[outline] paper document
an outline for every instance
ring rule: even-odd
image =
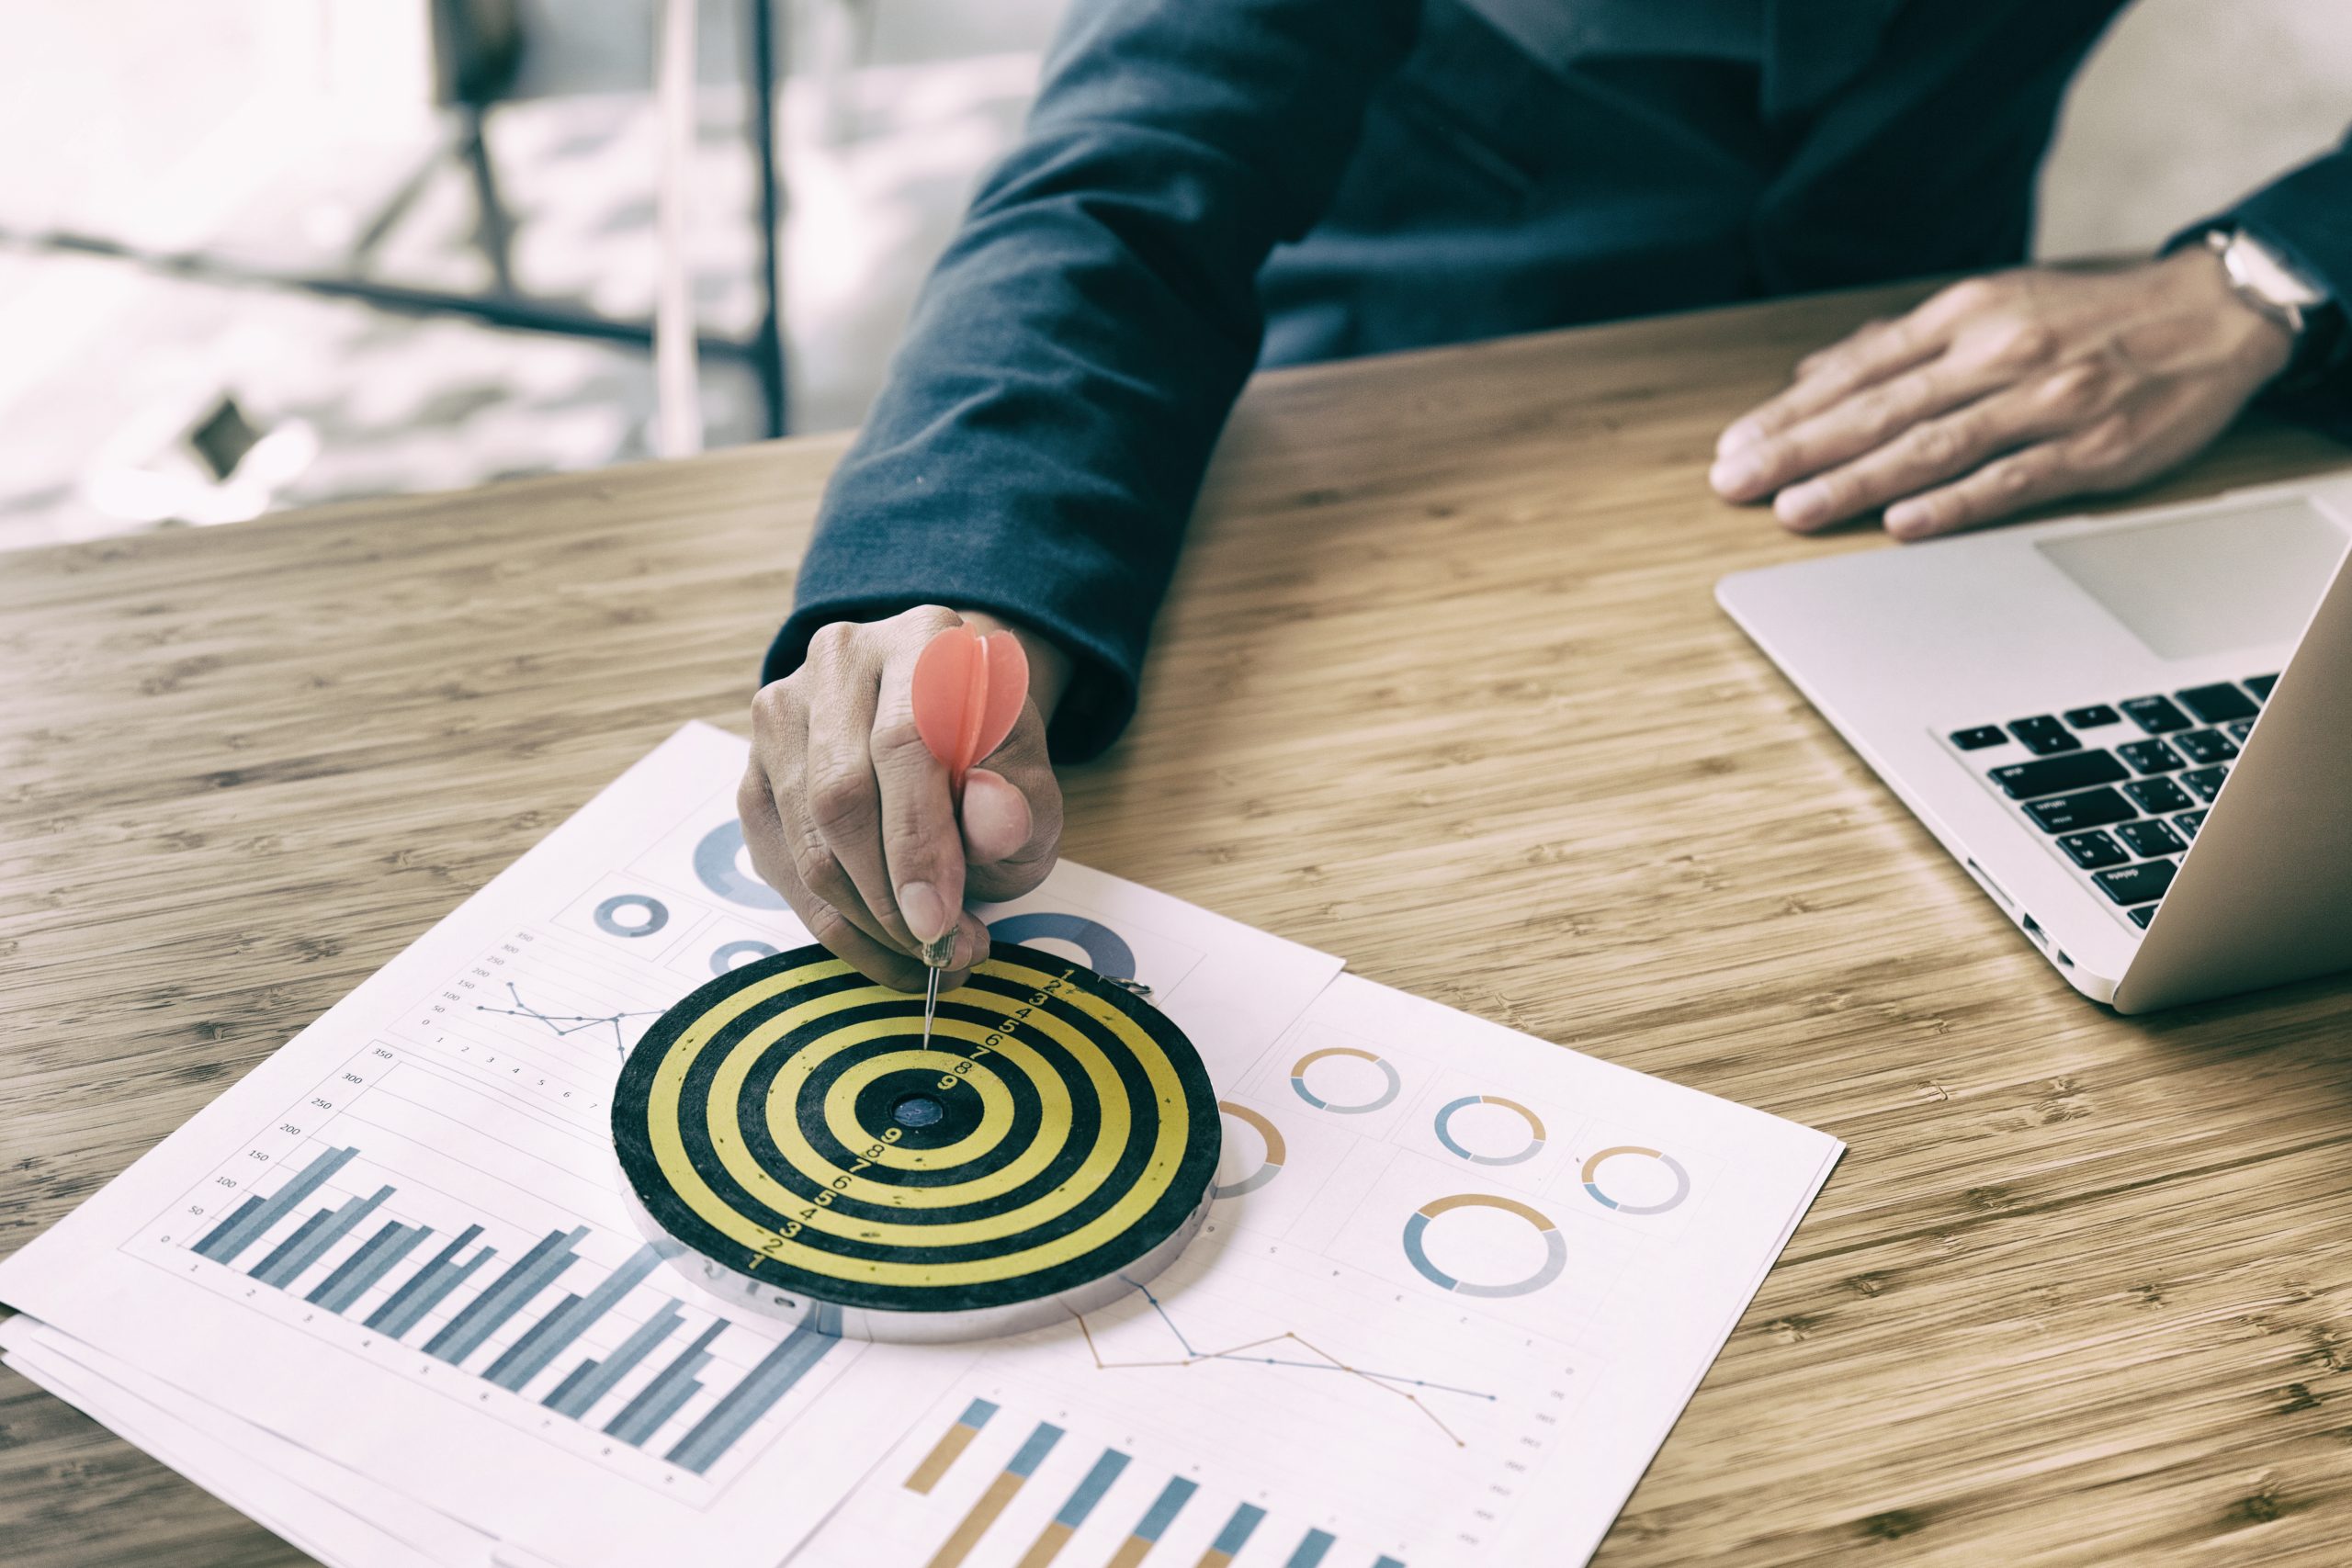
[[[699,724],[681,731],[137,1164],[0,1267],[0,1299],[38,1319],[0,1328],[10,1362],[331,1563],[643,1564],[1004,1565],[1362,1568],[1580,1562],[1597,1545],[1840,1152],[1830,1137],[1340,974],[1340,961],[1073,863],[1023,899],[982,911],[997,939],[1040,945],[1142,985],[1202,1052],[1219,1096],[1227,1150],[1208,1224],[1174,1267],[1112,1308],[1015,1339],[923,1348],[849,1342],[721,1304],[662,1263],[621,1203],[606,1116],[621,1057],[661,1011],[711,976],[808,939],[745,861],[732,804],[746,743]]]

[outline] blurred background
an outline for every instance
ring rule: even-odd
[[[653,309],[658,266],[653,0],[0,0],[0,550],[175,525],[231,523],[271,509],[627,461],[654,451],[654,369],[639,331]],[[761,73],[752,0],[699,4],[685,254],[704,352],[699,380],[706,446],[854,426],[876,389],[917,288],[981,173],[1015,136],[1062,0],[766,0],[772,72]],[[2045,178],[2038,251],[2044,258],[2134,251],[2338,139],[2352,118],[2352,5],[2335,0],[2140,0],[2105,39],[2074,92]],[[773,116],[779,353],[765,348],[758,120]],[[760,372],[781,361],[782,397]]]

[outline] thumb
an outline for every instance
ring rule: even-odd
[[[996,772],[975,768],[966,775],[961,818],[967,861],[975,865],[990,864],[1019,853],[1028,843],[1034,824],[1028,801],[1019,789]]]

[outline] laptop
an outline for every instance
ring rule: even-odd
[[[2233,492],[2213,501],[1998,530],[1738,573],[1718,584],[1723,607],[2077,990],[2131,1014],[2352,968],[2352,470],[2290,486]]]

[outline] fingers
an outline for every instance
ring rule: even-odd
[[[1996,388],[2005,378],[1995,367],[1948,354],[1922,367],[1865,389],[1777,433],[1756,439],[1719,458],[1709,475],[1711,484],[1727,500],[1747,502],[1870,452],[1925,421],[1951,412]]]
[[[989,767],[973,769],[967,776],[963,807],[965,846],[970,863],[968,886],[975,897],[993,901],[1015,897],[1041,884],[1056,863],[1062,821],[1062,796],[1047,755],[1045,723],[1035,704],[1031,702],[1003,745],[988,759]]]
[[[1736,453],[1819,414],[1857,391],[1919,366],[1935,356],[1944,346],[1941,313],[1931,314],[1926,306],[1897,321],[1870,323],[1840,342],[1801,361],[1789,388],[1727,426],[1717,441],[1718,470]]]
[[[883,665],[869,750],[872,775],[879,793],[881,865],[876,871],[900,925],[918,946],[930,943],[956,927],[965,897],[965,854],[946,768],[929,751],[915,724],[912,703],[912,671],[933,629],[919,626],[915,636],[899,640]],[[851,873],[866,888],[857,866]]]
[[[1779,520],[1792,531],[1808,532],[1873,511],[1946,481],[2022,445],[2053,432],[2039,400],[2027,392],[2013,390],[1996,394],[1959,411],[1915,425],[1855,459],[1780,491],[1773,503]]]

